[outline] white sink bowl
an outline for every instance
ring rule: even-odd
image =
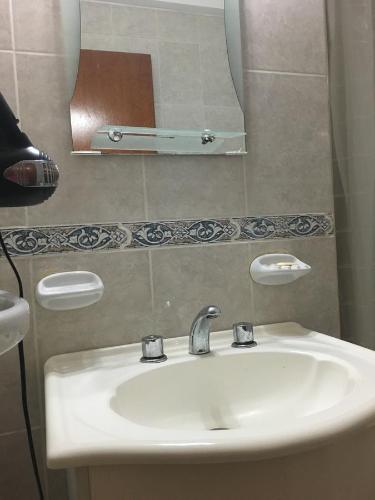
[[[140,374],[120,384],[111,400],[111,408],[126,420],[149,428],[186,431],[235,430],[243,429],[247,434],[256,436],[289,427],[292,419],[297,423],[300,419],[312,416],[339,404],[353,389],[355,384],[351,369],[342,363],[338,363],[329,356],[319,356],[298,352],[281,352],[274,349],[267,352],[255,350],[251,352],[229,353],[225,357],[213,355],[204,359],[190,359],[177,364],[164,365],[155,370]]]
[[[0,355],[5,353],[19,343],[25,336],[29,328],[30,316],[29,305],[27,301],[14,295],[15,294],[0,290]]]
[[[141,349],[139,344],[64,355],[52,358],[45,364],[48,465],[54,469],[94,465],[144,463],[194,463],[239,461],[273,457],[302,451],[330,441],[341,435],[375,422],[375,352],[305,329],[293,323],[256,327],[255,334],[258,346],[251,349],[231,349],[231,332],[212,333],[212,353],[204,356],[188,355],[188,339],[184,337],[165,341],[165,349],[169,359],[166,363],[146,365],[140,363]]]

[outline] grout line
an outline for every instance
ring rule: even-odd
[[[30,51],[20,50],[0,49],[0,53],[13,53],[21,55],[45,56],[56,57],[65,57],[64,54],[55,53],[43,52]]]
[[[113,5],[109,3],[110,11],[109,15],[110,19],[110,28],[111,32],[110,34],[111,40],[111,44],[113,43],[114,45],[113,37],[116,36],[114,28],[113,17],[114,19],[113,10]],[[82,13],[81,15],[81,25],[82,23]],[[106,36],[108,36],[107,34]],[[82,36],[82,33],[81,34]]]
[[[146,174],[145,158],[143,155],[142,160],[142,173],[143,193],[143,197],[144,213],[145,219],[149,220],[148,219],[149,217],[148,196]]]
[[[250,274],[250,267],[253,260],[255,258],[253,252],[253,248],[250,242],[248,250],[248,258],[249,256],[248,265],[248,270],[249,274],[248,276],[250,280],[250,292],[249,290],[250,296],[250,312],[253,324],[254,323],[256,323],[257,319],[256,314],[257,308],[256,310],[255,295],[255,283]]]
[[[250,73],[269,74],[273,74],[289,76],[313,77],[323,78],[327,78],[327,75],[317,73],[313,73],[291,72],[284,71],[268,70],[264,70],[246,69],[245,72]]]
[[[162,124],[164,127],[164,116],[165,102],[163,98],[162,86],[161,67],[161,56],[160,43],[163,41],[159,39],[159,21],[158,16],[155,17],[157,17],[156,21],[157,37],[155,41],[157,49],[157,71],[158,89],[157,87],[158,93],[158,97],[157,95],[159,106],[163,107],[162,108]]]
[[[16,104],[16,113],[19,119],[20,112],[19,89],[18,84],[17,65],[17,61],[15,49],[16,49],[15,34],[15,28],[14,17],[13,4],[12,0],[9,0],[10,23],[11,33],[12,46],[13,50],[8,52],[12,53],[13,65],[13,74],[15,94]]]
[[[155,308],[154,291],[154,287],[153,270],[152,253],[149,249],[148,253],[149,267],[150,284],[151,296],[152,316],[152,324],[154,328],[154,318]]]
[[[244,185],[244,198],[245,210],[245,214],[248,214],[248,208],[249,210],[248,201],[248,194],[247,175],[247,169],[246,165],[245,158],[242,158],[243,179]]]
[[[36,305],[34,290],[34,270],[33,261],[29,259],[28,268],[30,283],[29,282],[30,290],[30,297],[32,320],[32,328],[31,333],[33,337],[33,342],[36,370],[36,385],[39,410],[41,422],[41,429],[44,429],[45,425],[45,409],[43,399],[42,381],[43,379],[42,375],[44,372],[40,362],[39,347],[37,332]],[[42,456],[43,470],[39,470],[40,474],[43,478],[44,485],[48,499],[49,494],[48,473],[45,461],[45,453],[42,451]],[[44,441],[45,439],[45,432],[44,434]]]
[[[11,37],[12,49],[10,50],[4,50],[4,52],[14,52],[16,48],[15,43],[15,38],[14,19],[13,4],[12,0],[8,0],[9,8],[10,21]]]
[[[104,6],[108,5],[117,6],[128,8],[143,9],[157,10],[171,12],[176,12],[176,8],[166,6],[162,7],[158,5],[147,5],[145,2],[145,5],[139,5],[131,3],[124,2],[120,0],[116,1],[117,0],[83,0],[87,3],[99,4]],[[217,8],[206,7],[205,9],[209,9],[210,12],[203,10],[198,14],[203,16],[218,17],[222,17],[222,13],[223,9]],[[195,14],[195,9],[200,7],[198,6],[194,6],[194,11],[189,9],[185,11],[184,5],[178,4],[177,7],[179,7],[177,11],[183,14]],[[188,3],[185,6],[187,8]],[[215,12],[211,12],[212,9]]]
[[[37,377],[38,403],[40,407],[41,415],[44,407],[42,386],[40,373],[42,372],[40,364],[39,346],[38,339],[37,331],[36,308],[36,304],[34,290],[34,269],[33,262],[31,259],[29,262],[29,270],[28,268],[30,279],[30,298],[32,313],[32,330],[34,350],[35,360],[37,367]]]

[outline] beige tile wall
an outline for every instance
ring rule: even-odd
[[[62,171],[61,185],[55,196],[43,205],[27,209],[0,210],[0,226],[142,220],[315,212],[331,212],[333,203],[331,173],[324,9],[323,0],[244,0],[244,34],[247,92],[246,120],[249,133],[249,155],[245,158],[74,158],[70,157],[69,100],[65,82],[64,61],[61,54],[59,0],[0,0],[0,85],[33,140],[57,159]],[[309,327],[338,336],[338,305],[334,237],[299,240],[225,244],[105,253],[74,254],[17,259],[33,310],[33,328],[26,341],[31,409],[38,443],[43,443],[42,364],[51,354],[136,341],[149,332],[162,332],[172,336],[186,334],[193,316],[201,305],[216,301],[224,311],[217,328],[229,328],[233,321],[248,320],[258,323],[296,320]],[[0,500],[30,500],[35,498],[19,406],[19,388],[16,351],[0,358],[0,463]],[[103,301],[89,309],[65,313],[48,313],[35,304],[32,291],[39,278],[49,273],[86,268],[102,275],[106,289]],[[248,270],[251,259],[261,252],[290,251],[313,265],[313,272],[300,282],[276,289],[255,285],[250,281]],[[44,471],[49,500],[67,500],[64,474]],[[0,288],[14,289],[14,281],[5,262],[0,262]]]

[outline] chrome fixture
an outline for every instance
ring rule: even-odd
[[[201,137],[202,141],[202,145],[205,145],[209,143],[213,143],[216,139],[216,137],[214,133],[210,130],[209,129],[205,129],[203,132]]]
[[[108,135],[109,139],[113,142],[120,142],[123,136],[123,133],[120,131],[114,130],[110,130],[108,133]]]
[[[221,315],[221,311],[219,307],[211,305],[202,309],[198,314],[194,320],[191,327],[189,339],[189,350],[190,354],[197,355],[206,354],[210,352],[210,330],[211,320],[217,318]]]
[[[142,341],[142,349],[143,357],[139,360],[143,363],[159,363],[167,360],[167,356],[164,354],[163,337],[155,335],[151,335],[143,338]]]
[[[232,347],[237,348],[249,348],[254,347],[258,344],[254,340],[253,324],[246,322],[238,323],[233,325],[233,332],[234,342],[232,343]]]

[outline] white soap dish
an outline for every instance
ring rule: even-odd
[[[253,280],[259,284],[268,285],[279,285],[291,283],[305,275],[311,271],[311,266],[301,261],[294,256],[289,254],[265,254],[255,259],[250,266],[250,273]]]
[[[85,271],[75,271],[73,272],[68,272],[52,274],[42,279],[36,286],[36,297],[39,304],[46,309],[58,311],[68,310],[72,310],[86,307],[96,303],[102,298],[104,291],[104,285],[100,277],[93,273]]]

